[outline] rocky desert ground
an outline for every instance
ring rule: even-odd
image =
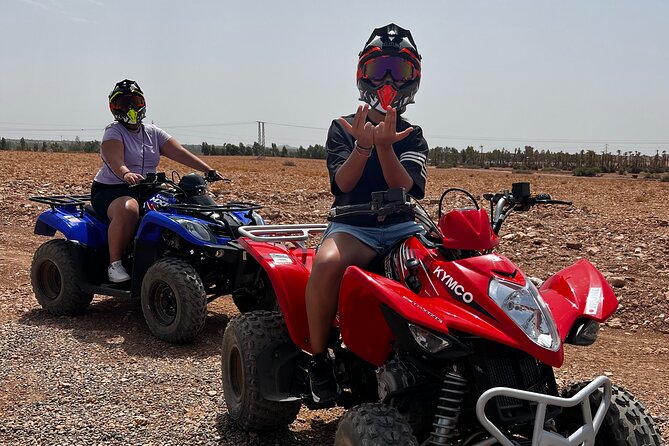
[[[229,299],[223,297],[211,304],[205,331],[194,345],[170,346],[150,336],[136,302],[96,297],[86,314],[78,317],[50,317],[38,306],[31,289],[29,271],[33,251],[46,239],[32,234],[36,216],[46,207],[28,200],[29,195],[86,194],[100,161],[96,154],[0,152],[0,377],[0,445],[298,445],[331,444],[342,409],[302,411],[287,431],[263,435],[239,432],[228,421],[220,380],[220,343],[227,321],[237,312]],[[571,207],[547,206],[512,216],[503,228],[500,250],[530,275],[542,279],[581,258],[587,258],[606,275],[621,303],[618,312],[601,330],[599,339],[592,347],[567,347],[565,366],[556,372],[561,384],[605,374],[637,396],[656,419],[666,439],[669,428],[669,183],[616,175],[582,179],[565,174],[518,174],[508,171],[430,168],[425,206],[434,213],[440,193],[448,187],[462,187],[477,196],[510,188],[513,182],[530,181],[534,192],[549,192],[554,198],[574,201]],[[318,160],[272,158],[208,157],[208,162],[232,181],[212,187],[218,202],[237,200],[257,202],[265,207],[260,211],[269,223],[322,222],[331,202],[325,164]],[[188,172],[183,168],[164,160],[160,170]]]

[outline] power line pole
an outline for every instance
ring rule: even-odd
[[[259,159],[265,156],[265,122],[261,121],[257,121],[258,125],[258,143],[260,147]]]

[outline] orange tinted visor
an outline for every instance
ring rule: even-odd
[[[111,107],[115,109],[129,109],[131,106],[136,109],[141,108],[145,106],[145,101],[143,97],[139,95],[135,94],[124,94],[113,99],[111,103]]]
[[[404,58],[393,56],[380,56],[367,61],[362,67],[362,77],[374,81],[382,81],[389,73],[394,81],[406,82],[415,79],[418,75],[418,71],[411,62]]]

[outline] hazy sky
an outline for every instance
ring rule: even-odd
[[[406,1],[252,1],[1,0],[0,7],[0,136],[15,138],[100,140],[104,126],[112,121],[106,98],[116,82],[124,78],[136,79],[147,95],[147,121],[156,123],[184,143],[251,143],[257,140],[257,121],[265,121],[266,143],[295,145],[323,144],[332,118],[353,112],[358,104],[355,77],[357,55],[373,28],[392,22],[411,30],[423,58],[423,76],[415,104],[408,107],[406,117],[423,128],[429,146],[511,148],[531,145],[538,149],[567,150],[639,150],[647,154],[669,149],[669,0],[651,0]]]

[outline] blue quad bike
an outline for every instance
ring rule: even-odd
[[[207,314],[207,303],[229,293],[240,312],[264,309],[276,309],[276,299],[266,276],[236,241],[239,227],[246,225],[263,225],[264,221],[256,211],[263,206],[254,203],[232,202],[217,204],[209,194],[207,183],[221,178],[213,171],[203,176],[193,173],[179,177],[175,172],[169,180],[164,172],[147,174],[145,179],[135,187],[139,193],[142,212],[134,240],[129,245],[122,263],[131,274],[131,280],[120,284],[109,282],[107,275],[108,257],[107,224],[98,217],[89,202],[90,195],[33,196],[30,200],[50,206],[38,216],[34,233],[50,237],[59,232],[65,237],[48,240],[35,251],[31,267],[31,280],[34,293],[43,310],[55,315],[75,315],[86,311],[95,294],[123,298],[140,298],[143,315],[150,330],[157,338],[172,343],[186,343],[194,340],[204,327]]]

